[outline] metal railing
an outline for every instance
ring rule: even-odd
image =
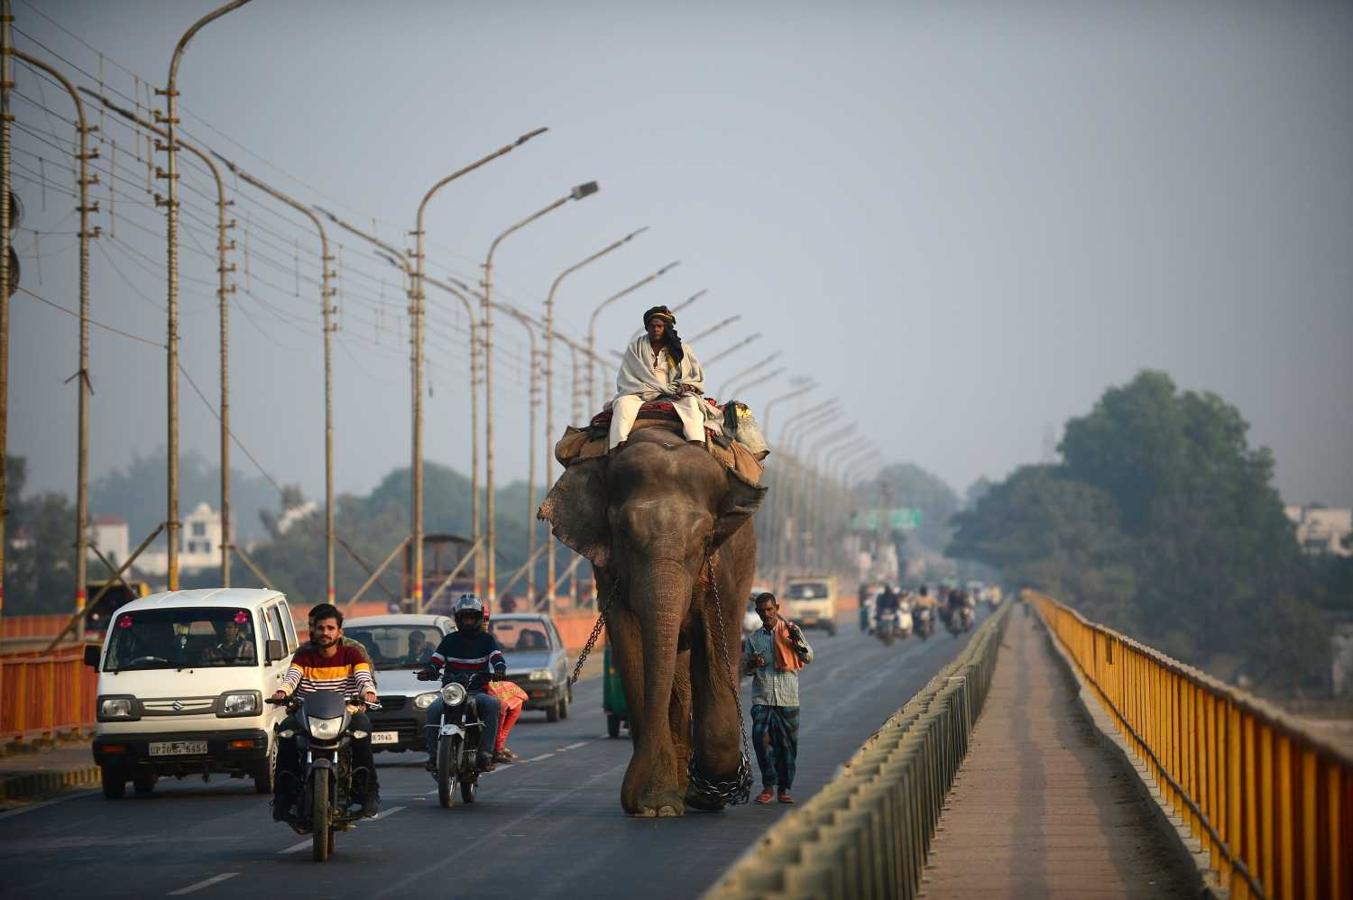
[[[1233,897],[1348,898],[1353,896],[1353,759],[1265,702],[1110,629],[1088,621],[1072,609],[1042,594],[1026,593],[1116,725],[1130,751],[1153,778],[1166,804],[1200,843],[1217,880]]]
[[[839,774],[806,804],[783,817],[721,877],[705,897],[721,900],[736,898],[911,898],[917,895],[928,849],[948,790],[966,753],[972,731],[990,687],[1009,606],[1008,602],[979,627],[965,649],[881,727],[845,765]]]
[[[95,696],[97,688],[97,672],[83,663],[83,646],[77,646],[54,654],[38,657],[0,657],[0,668],[4,692],[0,696],[0,742],[55,736],[60,733],[93,728],[95,717]]]

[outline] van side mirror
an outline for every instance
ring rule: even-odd
[[[85,665],[97,669],[100,661],[101,647],[97,645],[87,645],[84,647],[83,660]]]
[[[285,648],[281,640],[272,639],[265,642],[265,658],[267,663],[278,661],[286,658]]]

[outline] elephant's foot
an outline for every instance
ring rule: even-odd
[[[631,811],[631,815],[648,818],[662,818],[683,816],[685,811],[685,805],[679,795],[671,792],[647,794],[641,798],[635,810]]]
[[[697,810],[713,812],[722,810],[726,804],[722,799],[709,795],[697,790],[693,785],[686,790],[685,801],[687,806]]]

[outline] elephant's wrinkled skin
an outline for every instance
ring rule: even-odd
[[[738,711],[735,702],[742,610],[754,576],[756,540],[751,518],[766,491],[737,479],[705,451],[663,428],[634,431],[627,445],[612,456],[578,462],[565,471],[541,507],[540,517],[550,522],[555,536],[593,562],[600,601],[610,603],[607,617],[608,635],[628,703],[634,752],[622,785],[621,802],[627,814],[643,816],[677,816],[688,806],[717,810],[723,804],[688,787],[687,766],[693,754],[696,772],[713,782],[735,780],[740,756]],[[707,582],[711,557],[717,580],[722,630],[716,622],[714,593]],[[716,644],[722,634],[723,654]]]

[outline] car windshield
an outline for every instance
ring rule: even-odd
[[[828,597],[828,591],[826,583],[797,583],[788,585],[787,600],[807,600],[824,599]]]
[[[108,671],[208,667],[253,666],[257,664],[256,640],[252,616],[249,611],[222,607],[182,607],[118,613],[115,619],[104,669]]]
[[[442,637],[442,633],[437,627],[430,625],[393,624],[389,625],[351,625],[344,630],[344,636],[360,643],[366,648],[376,669],[380,670],[421,668],[428,663]]]
[[[517,620],[511,619],[491,620],[492,635],[497,639],[505,654],[510,654],[515,651],[546,651],[551,649],[546,623],[537,619]]]

